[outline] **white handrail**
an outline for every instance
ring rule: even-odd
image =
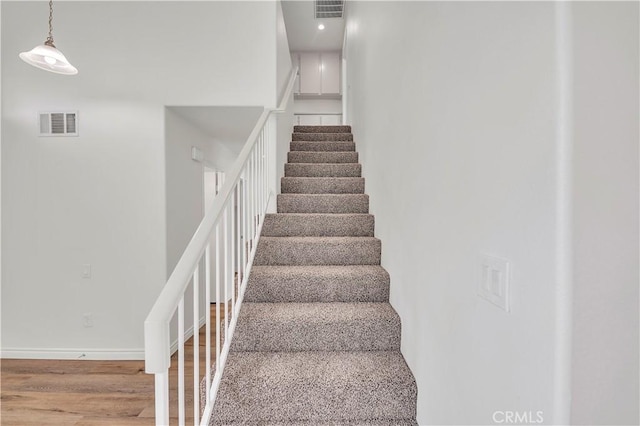
[[[194,326],[194,423],[198,423],[199,408],[195,392],[199,390],[197,384],[201,378],[198,368],[198,335],[200,316],[198,310],[199,304],[200,262],[205,259],[205,303],[209,303],[211,239],[215,236],[216,274],[216,341],[212,346],[209,331],[210,304],[205,311],[207,337],[206,346],[206,362],[210,364],[210,356],[213,345],[215,350],[216,371],[211,384],[210,365],[206,366],[206,387],[207,401],[203,411],[202,424],[206,424],[211,414],[235,327],[269,199],[273,196],[270,183],[277,176],[270,176],[270,162],[275,156],[275,141],[270,134],[269,118],[272,114],[286,111],[297,73],[297,68],[293,68],[283,97],[277,109],[264,109],[234,164],[226,175],[225,180],[210,209],[201,222],[146,319],[144,324],[145,340],[145,372],[155,374],[156,392],[156,425],[169,424],[169,387],[168,372],[171,362],[170,324],[177,310],[179,327],[178,334],[179,367],[180,374],[184,375],[184,308],[185,294],[190,285],[193,291]],[[225,312],[231,315],[229,324],[225,315],[225,340],[221,352],[219,348],[220,332],[220,270],[224,270]],[[179,424],[184,424],[184,377],[179,377]],[[227,309],[227,290],[231,283],[231,311]],[[234,276],[237,272],[240,285],[236,301]],[[220,252],[224,252],[224,266],[220,268]],[[219,248],[220,237],[223,232],[223,248]],[[237,205],[242,205],[242,212],[233,210]],[[239,239],[240,229],[244,238],[241,246]],[[230,222],[232,238],[228,235]]]

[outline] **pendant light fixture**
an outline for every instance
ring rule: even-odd
[[[49,31],[48,36],[43,45],[38,45],[30,51],[20,53],[19,57],[29,64],[38,68],[55,73],[67,75],[76,75],[78,71],[55,46],[52,34],[53,4],[53,0],[49,0]]]

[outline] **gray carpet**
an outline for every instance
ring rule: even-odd
[[[295,126],[281,193],[277,198],[278,213],[266,217],[212,418],[210,425],[299,426],[415,426],[417,387],[413,376],[400,352],[401,325],[399,316],[388,302],[390,276],[380,265],[381,241],[374,237],[374,217],[369,214],[369,198],[365,193],[363,180],[350,126]]]

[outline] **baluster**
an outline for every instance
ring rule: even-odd
[[[211,282],[210,269],[210,243],[206,245],[205,254],[205,307],[206,305],[205,314],[205,346],[206,378],[205,382],[206,382],[205,390],[206,402],[209,403],[210,397],[211,373],[211,321],[210,286]]]
[[[199,423],[199,353],[199,277],[200,265],[198,261],[193,276],[193,357],[194,365],[193,369],[194,373],[193,382],[194,387],[193,392],[194,402],[193,400],[194,418],[194,424]]]
[[[230,260],[231,268],[231,312],[234,312],[234,307],[236,288],[236,280],[235,257],[235,250],[236,246],[235,242],[237,237],[235,234],[236,202],[237,186],[235,186],[232,193],[230,206],[231,214],[231,251],[230,249],[231,261]]]
[[[242,195],[242,188],[239,184],[238,188],[237,199],[237,240],[238,244],[237,251],[237,261],[238,279],[239,287],[244,278],[244,274],[242,262],[242,240],[243,242],[242,233],[242,202],[243,204]]]
[[[184,294],[180,300],[178,307],[178,421],[180,426],[184,426],[185,422],[185,381],[184,383],[185,375],[184,352],[185,335],[184,314]]]
[[[265,214],[268,201],[268,190],[267,192],[268,184],[268,172],[269,168],[268,157],[268,143],[269,139],[268,120],[265,126],[265,136],[263,140],[263,159],[262,157],[263,165],[263,188],[264,200],[262,212]]]
[[[220,234],[219,230],[220,226],[219,221],[215,227],[215,247],[216,265],[215,269],[216,299],[216,354],[215,358],[216,368],[216,372],[219,371],[220,347],[220,339],[221,335],[220,326],[220,244],[219,242],[220,238]]]
[[[167,370],[161,373],[155,373],[155,407],[156,425],[169,425],[169,372]]]
[[[264,130],[261,130],[258,142],[257,154],[258,156],[258,175],[259,179],[258,180],[258,218],[262,210],[263,201],[264,195],[262,189],[263,181],[262,177],[264,164],[263,165],[263,160],[262,156],[263,156],[262,144],[264,140]]]
[[[248,252],[248,226],[247,222],[248,200],[248,167],[245,166],[245,172],[244,170],[245,177],[242,188],[242,206],[241,210],[242,216],[243,236],[242,240],[243,244],[242,251],[242,266],[243,280],[244,282],[247,266]]]
[[[259,163],[259,153],[258,146],[254,147],[255,170],[254,189],[255,187],[254,194],[255,199],[253,220],[254,226],[254,233],[253,231],[254,238],[257,238],[257,217],[259,213],[259,198],[260,194],[259,187],[260,174]]]
[[[229,276],[229,236],[228,230],[229,226],[228,221],[228,204],[224,209],[223,218],[224,240],[223,244],[224,258],[224,308],[225,328],[224,330],[225,344],[228,340],[228,304],[229,296],[228,298]]]

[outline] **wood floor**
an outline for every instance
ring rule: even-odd
[[[144,361],[13,360],[5,359],[1,361],[0,424],[4,426],[14,425],[53,426],[62,425],[85,426],[100,426],[104,425],[123,426],[154,425],[154,377],[144,372]],[[185,345],[185,354],[187,421],[193,423],[193,337]],[[171,415],[173,424],[177,424],[177,362],[173,355],[170,372]],[[200,375],[205,369],[205,332],[204,327],[199,332],[200,350]],[[212,305],[212,342],[215,341],[215,305]],[[224,310],[221,306],[221,321],[224,317]]]

